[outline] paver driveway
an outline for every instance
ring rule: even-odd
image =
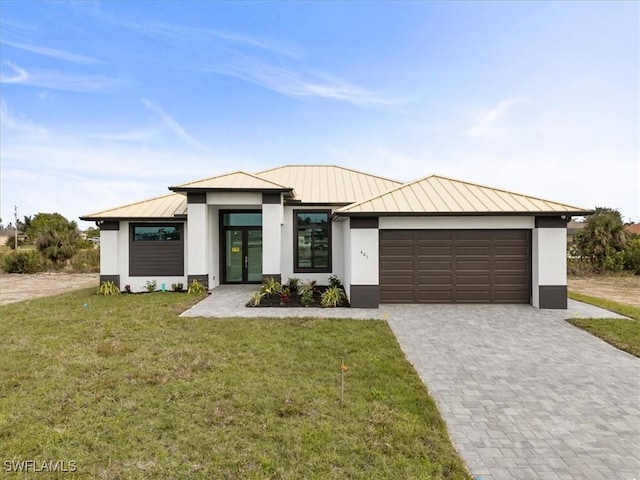
[[[640,480],[640,360],[613,347],[565,322],[566,311],[538,310],[529,306],[459,306],[451,305],[419,306],[388,308],[388,320],[406,355],[428,387],[448,425],[452,439],[475,477],[482,476],[483,480],[565,479],[588,480],[603,479]]]

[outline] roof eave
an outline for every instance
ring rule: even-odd
[[[438,217],[445,216],[565,216],[569,217],[578,216],[587,216],[596,213],[592,210],[578,210],[556,211],[531,211],[493,212],[489,211],[483,212],[372,212],[353,212],[337,210],[334,214],[335,216],[356,217],[380,217],[397,216],[401,217],[428,216],[434,216]]]
[[[171,186],[173,187],[168,187],[170,191],[177,193],[196,193],[219,192],[250,193],[282,193],[288,196],[294,196],[293,188],[265,188],[237,187],[191,187]]]

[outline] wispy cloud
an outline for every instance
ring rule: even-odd
[[[56,90],[82,92],[97,92],[110,91],[127,85],[129,82],[123,79],[97,75],[67,74],[49,70],[37,70],[29,71],[8,60],[6,64],[11,71],[10,73],[0,72],[0,83],[11,84],[18,84],[52,89]]]
[[[147,99],[142,99],[142,103],[150,110],[156,114],[162,121],[165,126],[171,131],[177,135],[190,145],[198,148],[207,150],[208,148],[200,143],[194,138],[170,115],[157,105]]]
[[[467,135],[475,138],[486,139],[494,139],[499,137],[512,128],[505,122],[507,114],[511,108],[526,101],[524,98],[510,98],[501,101],[491,108],[480,112],[476,116],[474,124],[466,131]]]
[[[4,134],[19,135],[32,139],[37,138],[41,138],[49,136],[48,130],[42,126],[21,115],[18,115],[11,111],[4,99],[0,99],[0,129]]]
[[[85,56],[38,45],[16,42],[4,39],[0,39],[0,43],[33,53],[74,63],[83,64],[94,64],[103,63],[101,61]]]
[[[309,73],[299,72],[294,69],[276,66],[250,58],[246,57],[241,61],[219,64],[209,67],[210,71],[246,81],[290,97],[312,97],[329,99],[347,102],[359,106],[373,106],[394,105],[407,102],[405,100],[388,96],[381,92],[367,89],[350,83],[331,75],[323,73]]]

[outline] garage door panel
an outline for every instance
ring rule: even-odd
[[[417,294],[416,303],[452,303],[453,299],[451,290],[426,290],[422,289],[418,290]]]
[[[435,271],[433,272],[442,271],[450,271],[452,268],[452,261],[449,259],[445,260],[418,260],[413,264],[418,263],[418,271]]]
[[[380,234],[380,297],[382,303],[530,303],[530,232],[526,230],[412,230],[401,231],[382,230]]]
[[[433,275],[418,275],[417,282],[418,280],[418,286],[431,285],[442,285],[449,289],[453,284],[453,275],[441,275],[435,274]]]
[[[477,260],[476,261],[458,260],[456,263],[456,269],[459,271],[471,271],[469,270],[475,271],[479,270],[484,271],[489,271],[491,263],[488,259],[483,261]]]

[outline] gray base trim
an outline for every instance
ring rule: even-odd
[[[113,282],[119,289],[120,287],[120,275],[100,275],[100,284],[101,284],[108,281]]]
[[[262,281],[263,283],[266,278],[272,278],[278,282],[281,283],[282,280],[281,275],[282,274],[277,273],[279,274],[263,274],[262,277]]]
[[[195,280],[196,280],[204,285],[208,288],[209,288],[208,281],[208,274],[201,274],[199,275],[188,275],[187,278],[187,287]]]
[[[539,308],[544,309],[567,309],[567,286],[539,286]]]
[[[350,304],[352,308],[379,308],[379,285],[351,285],[350,290]]]

